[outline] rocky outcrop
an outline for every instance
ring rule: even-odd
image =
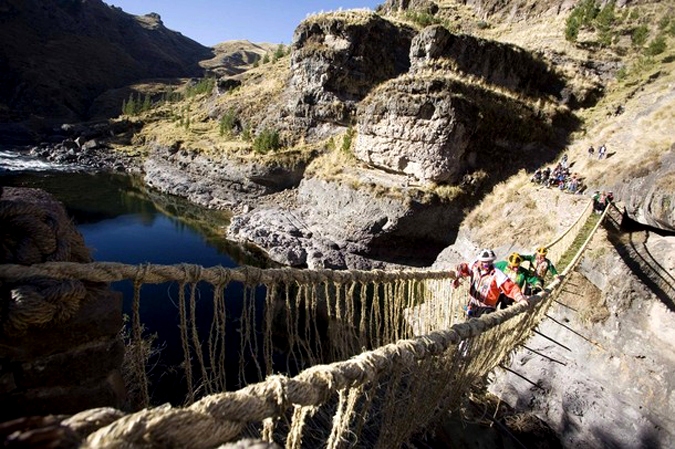
[[[454,34],[438,24],[424,29],[412,40],[410,52],[411,74],[425,70],[451,70],[463,77],[476,77],[486,82],[506,89],[536,97],[544,95],[552,95],[560,98],[565,85],[561,76],[555,73],[549,65],[529,52],[516,46],[482,39],[468,35]]]
[[[291,116],[304,119],[308,128],[319,122],[328,122],[347,126],[351,124],[357,102],[363,99],[373,87],[408,70],[410,64],[408,54],[414,31],[407,26],[397,25],[365,9],[314,15],[302,22],[295,30],[292,45],[290,90],[292,94],[288,106]]]
[[[319,179],[304,179],[300,185],[293,205],[283,204],[278,207],[264,207],[233,217],[227,234],[233,239],[250,242],[264,249],[272,259],[285,265],[314,268],[353,269],[367,269],[402,264],[424,266],[429,265],[438,252],[455,237],[448,229],[457,228],[462,207],[438,203],[423,204],[408,197],[381,195],[365,186],[359,188]]]
[[[410,175],[425,182],[456,184],[468,170],[483,169],[492,174],[504,174],[511,169],[500,156],[502,149],[512,155],[528,156],[532,162],[546,158],[548,152],[542,149],[552,134],[551,118],[544,116],[527,104],[484,88],[436,72],[403,76],[384,83],[358,106],[358,134],[354,148],[354,156],[370,165],[397,173]]]
[[[143,165],[144,177],[146,184],[161,191],[186,198],[192,202],[211,208],[221,208],[238,209],[241,203],[267,194],[296,186],[302,177],[305,165],[299,164],[289,168],[278,165],[265,165],[227,158],[220,155],[216,158],[188,149],[181,149],[179,143],[170,148],[157,145]]]
[[[668,154],[667,152],[655,169],[649,170],[641,177],[636,177],[618,185],[617,192],[624,200],[626,214],[632,219],[639,223],[658,229],[675,233],[675,146],[673,146]]]
[[[536,18],[543,15],[556,15],[568,12],[574,8],[578,2],[571,0],[557,0],[547,1],[529,0],[513,3],[500,0],[463,0],[464,3],[474,8],[476,14],[486,19],[495,20],[522,21],[529,19]],[[615,8],[622,8],[627,5],[644,3],[644,0],[615,0]],[[602,7],[611,2],[608,0],[599,0],[598,4]]]
[[[440,78],[423,79],[407,76],[385,84],[376,91],[359,107],[358,120],[358,134],[353,152],[357,158],[376,167],[411,175],[420,180],[435,182],[455,182],[460,179],[466,167],[467,151],[477,128],[480,111],[475,103],[458,93],[451,80]]]
[[[439,9],[438,3],[430,0],[388,0],[381,5],[382,12],[389,14],[406,11],[411,11],[422,12],[433,15],[437,13]]]

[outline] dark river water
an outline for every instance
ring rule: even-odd
[[[264,266],[262,259],[253,252],[227,240],[223,235],[229,219],[227,212],[208,210],[191,204],[182,199],[147,190],[140,180],[121,175],[62,172],[50,172],[46,166],[45,171],[18,172],[14,171],[0,171],[0,180],[3,186],[15,186],[41,188],[51,193],[63,203],[83,237],[95,261],[106,261],[133,264],[172,264],[187,263],[210,267],[220,265],[232,269],[243,264]],[[178,329],[178,286],[174,284],[145,284],[142,288],[141,319],[145,327],[145,336],[156,334],[155,345],[162,350],[151,363],[151,394],[155,403],[166,402],[181,403],[185,382],[173,367],[181,363],[183,357]],[[209,298],[198,301],[197,308],[198,320],[209,323],[212,315],[212,286],[199,283],[198,297]],[[234,285],[227,288],[228,311],[234,319],[241,314],[241,303],[235,299],[242,296],[241,287]],[[133,290],[130,280],[111,284],[112,289],[124,293],[124,314],[130,315]],[[231,357],[237,357],[238,341],[234,341]],[[200,336],[206,338],[209,326],[200,327]],[[230,323],[230,336],[237,332]]]

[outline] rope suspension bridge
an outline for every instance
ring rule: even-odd
[[[203,267],[195,265],[130,265],[106,262],[46,262],[29,265],[7,264],[0,265],[0,283],[12,287],[12,300],[5,314],[2,331],[9,335],[26,333],[41,325],[66,321],[78,310],[89,288],[109,289],[109,284],[122,281],[133,283],[129,350],[140,400],[139,412],[126,413],[109,408],[84,411],[63,422],[95,422],[80,447],[93,448],[171,447],[210,448],[247,438],[260,439],[290,448],[313,447],[399,447],[434,421],[443,411],[456,410],[474,381],[490,373],[531,336],[562,288],[566,274],[573,270],[605,215],[588,231],[593,219],[591,203],[570,227],[547,246],[552,263],[565,265],[561,278],[549,283],[543,292],[530,298],[530,304],[520,304],[466,321],[464,309],[467,296],[465,285],[453,290],[454,271],[352,271]],[[151,388],[146,369],[149,357],[140,310],[144,300],[141,290],[146,284],[176,283],[182,363],[178,366],[186,389],[183,405],[152,405]],[[198,302],[210,301],[213,310],[205,320],[196,311]],[[234,344],[237,354],[234,360],[227,349]],[[230,294],[237,285],[237,295]]]

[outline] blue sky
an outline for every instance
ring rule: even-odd
[[[178,32],[206,46],[210,46],[229,40],[245,39],[255,43],[262,42],[290,44],[295,27],[310,14],[323,11],[334,11],[340,9],[367,8],[374,9],[385,1],[366,0],[222,0],[103,0],[108,4],[122,8],[125,12],[136,15],[142,15],[152,12],[159,14],[165,27]]]

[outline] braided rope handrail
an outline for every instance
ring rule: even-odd
[[[555,265],[559,262],[564,252],[569,246],[585,223],[593,211],[593,204],[590,200],[587,205],[572,225],[562,232],[550,242],[544,246],[550,250],[548,257]]]
[[[29,266],[14,264],[4,264],[0,266],[0,281],[18,281],[40,276],[62,279],[80,279],[96,282],[115,282],[127,279],[138,279],[144,283],[162,283],[171,281],[188,282],[204,281],[214,284],[224,282],[237,281],[248,285],[294,281],[305,283],[326,281],[343,283],[352,281],[365,282],[385,282],[399,280],[416,280],[447,279],[449,271],[415,270],[394,270],[390,271],[378,270],[308,270],[292,268],[264,269],[249,266],[231,269],[218,266],[207,268],[193,264],[162,265],[154,264],[135,265],[113,262],[95,262],[85,263],[63,262],[48,262]]]
[[[87,263],[65,262],[47,262],[28,266],[16,264],[0,264],[0,281],[8,282],[33,281],[40,277],[66,280],[75,279],[95,282],[108,283],[131,279],[138,283],[155,284],[169,282],[195,283],[199,281],[205,281],[215,285],[240,282],[246,285],[270,284],[293,281],[303,284],[326,282],[346,283],[351,281],[364,282],[390,282],[400,280],[418,280],[446,279],[455,273],[444,271],[405,270],[388,271],[378,270],[367,271],[355,270],[346,271],[330,270],[305,270],[292,268],[264,269],[249,266],[231,269],[220,266],[206,268],[193,264],[161,265],[152,264],[132,265],[114,262],[91,262]],[[43,324],[58,316],[64,321],[75,313],[86,296],[81,287],[76,294],[70,294],[67,301],[55,302],[42,300],[40,294],[30,289],[24,293],[25,300],[11,308],[4,327],[10,331],[24,331],[31,325]]]
[[[84,448],[129,447],[147,442],[148,435],[161,435],[164,442],[179,446],[184,442],[195,448],[206,448],[236,438],[247,424],[281,416],[292,406],[309,407],[321,405],[332,394],[344,389],[357,387],[375,381],[378,373],[388,369],[395,363],[410,366],[427,357],[441,354],[466,339],[478,336],[528,311],[530,307],[542,307],[550,292],[544,292],[540,295],[533,296],[530,305],[519,304],[468,322],[456,324],[447,330],[434,332],[410,339],[401,340],[355,356],[349,360],[311,367],[292,378],[282,375],[273,375],[258,383],[245,387],[241,390],[210,395],[185,408],[172,408],[167,405],[152,409],[146,409],[123,418],[91,434],[85,442]],[[204,435],[198,441],[184,436],[185,422],[193,423],[201,420],[211,424],[219,431]],[[550,286],[554,288],[562,281],[556,280]]]
[[[582,245],[575,255],[569,263],[565,268],[562,274],[564,276],[568,274],[574,269],[581,259],[585,250],[594,236],[597,230],[603,223],[610,210],[610,207],[606,207],[595,225]],[[616,207],[613,204],[612,207]]]
[[[519,304],[468,322],[437,322],[436,326],[449,326],[442,330],[428,329],[424,335],[402,339],[394,328],[387,331],[387,322],[402,319],[401,313],[393,308],[409,308],[414,302],[409,298],[401,302],[399,295],[421,295],[426,300],[454,301],[461,294],[443,292],[440,287],[457,275],[452,271],[411,270],[391,271],[353,271],[278,269],[204,267],[188,264],[135,266],[110,262],[75,263],[65,262],[48,262],[29,266],[8,264],[0,266],[0,281],[29,281],[34,278],[77,279],[105,283],[131,279],[138,284],[177,281],[183,286],[201,281],[222,286],[234,281],[250,286],[293,282],[299,285],[310,285],[325,284],[326,294],[330,285],[336,285],[337,303],[328,306],[328,314],[351,316],[360,311],[361,323],[353,322],[354,329],[348,337],[360,338],[358,333],[364,325],[365,313],[382,313],[385,318],[383,328],[395,342],[374,335],[374,341],[386,343],[376,348],[330,364],[316,364],[291,377],[279,374],[269,375],[263,381],[235,391],[210,394],[186,407],[163,406],[144,410],[123,417],[91,434],[85,442],[85,447],[132,447],[150,444],[162,446],[211,447],[238,438],[251,422],[264,422],[266,427],[293,410],[304,410],[300,424],[293,422],[292,426],[301,426],[307,411],[326,403],[335,394],[367,388],[378,383],[384,374],[416,369],[432,360],[439,359],[439,372],[448,371],[445,390],[432,399],[438,401],[450,394],[462,395],[469,381],[490,371],[522,341],[528,337],[545,312],[565,277],[553,281],[542,294],[531,297],[531,306]],[[354,305],[344,301],[348,290],[352,294],[357,283],[377,283],[390,282],[385,288],[388,297],[397,301],[386,305],[382,311],[356,310]],[[605,215],[603,215],[564,273],[568,273],[578,261]],[[556,246],[568,241],[572,228],[580,230],[581,217],[552,244]],[[482,349],[465,356],[457,350],[463,341]],[[315,292],[300,291],[296,300],[307,301]],[[339,408],[345,415],[347,427],[354,407]],[[338,430],[330,439],[343,438],[344,425],[333,427]],[[433,376],[417,375],[422,382],[433,383]],[[289,432],[288,447],[298,447],[292,438]],[[272,438],[271,430],[265,434],[268,440]],[[397,386],[391,379],[385,384]]]

